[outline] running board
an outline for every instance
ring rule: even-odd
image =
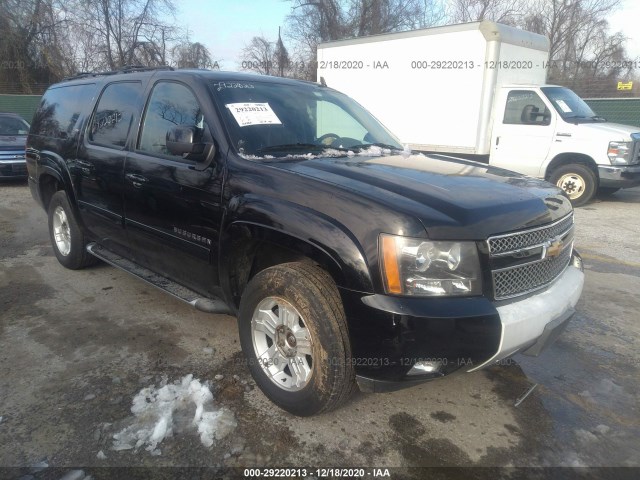
[[[86,249],[90,254],[111,265],[127,272],[189,304],[198,310],[209,313],[235,315],[223,300],[219,299],[213,299],[204,297],[190,289],[157,274],[139,265],[108,250],[93,241],[87,245]]]

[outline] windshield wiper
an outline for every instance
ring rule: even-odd
[[[255,151],[261,153],[281,151],[285,151],[292,150],[290,151],[309,150],[311,149],[316,150],[327,148],[321,145],[309,143],[295,143],[291,144],[287,144],[273,145],[260,148]]]

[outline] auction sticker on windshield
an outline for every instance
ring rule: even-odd
[[[226,104],[226,106],[231,112],[240,127],[243,127],[253,125],[263,125],[276,124],[280,126],[281,122],[268,103],[235,103],[231,104]]]

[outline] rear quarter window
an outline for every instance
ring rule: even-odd
[[[90,105],[95,91],[95,84],[79,84],[74,85],[51,88],[45,93],[34,116],[31,128],[32,134],[48,137],[66,139],[70,137],[79,126],[80,121],[87,106]]]

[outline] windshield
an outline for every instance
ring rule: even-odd
[[[590,107],[577,95],[572,90],[562,87],[542,87],[541,89],[564,120],[571,121],[606,121],[603,118],[596,115]]]
[[[258,81],[245,82],[217,82],[212,85],[213,95],[224,116],[232,142],[238,152],[244,156],[279,157],[290,155],[323,154],[328,149],[333,149],[332,154],[346,154],[350,151],[358,151],[374,146],[391,149],[403,149],[399,141],[365,110],[347,96],[327,88],[309,84],[294,85]]]
[[[26,135],[28,134],[29,126],[25,121],[19,118],[11,116],[0,116],[0,135],[7,136]]]

